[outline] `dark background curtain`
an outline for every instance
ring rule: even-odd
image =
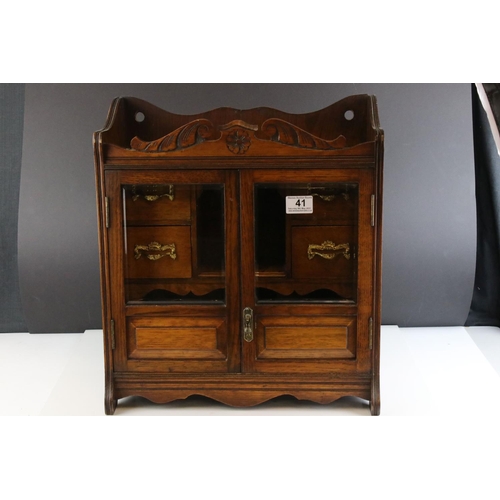
[[[18,274],[18,266],[17,249],[19,193],[21,167],[25,86],[24,84],[0,84],[0,332],[22,332],[27,331],[21,304]]]
[[[272,106],[292,112],[305,112],[321,108],[349,94],[368,93],[377,95],[381,118],[386,135],[385,152],[383,322],[403,326],[443,326],[464,324],[470,308],[475,270],[475,212],[471,103],[471,85],[459,84],[79,84],[0,84],[1,215],[0,262],[0,331],[73,332],[100,327],[100,299],[94,176],[91,138],[94,131],[102,127],[111,100],[118,95],[135,95],[173,112],[190,113],[225,105],[239,107]],[[21,192],[19,197],[19,177],[21,169]]]
[[[477,250],[476,271],[474,288],[470,311],[465,326],[500,326],[500,157],[497,151],[491,127],[485,110],[480,100],[477,88],[473,84],[472,91],[473,128],[477,213]],[[495,118],[497,128],[500,121],[500,84],[483,84]]]
[[[175,113],[189,114],[224,106],[243,108],[267,106],[293,113],[302,113],[320,109],[348,95],[365,93],[377,95],[381,122],[385,132],[382,320],[385,324],[407,326],[442,326],[463,325],[469,312],[475,273],[476,243],[476,226],[472,132],[471,83],[433,84],[334,83],[325,84],[26,84],[23,152],[19,212],[19,279],[26,320],[30,332],[71,333],[101,327],[98,251],[92,133],[102,127],[112,99],[120,95],[133,95]]]

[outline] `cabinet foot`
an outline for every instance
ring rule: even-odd
[[[113,415],[115,411],[117,404],[117,400],[115,399],[109,398],[105,398],[105,414],[108,415]]]
[[[377,374],[373,376],[372,380],[371,391],[370,406],[371,416],[380,416],[380,382],[378,374],[378,365],[377,367]]]
[[[374,416],[379,416],[380,414],[380,401],[371,400],[370,403],[370,407],[371,415]]]

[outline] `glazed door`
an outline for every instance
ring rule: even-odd
[[[266,170],[246,171],[241,173],[242,223],[242,367],[244,372],[317,373],[368,372],[371,367],[369,331],[373,305],[370,298],[373,281],[372,255],[374,250],[374,231],[371,223],[372,217],[373,172],[367,169],[345,170]]]
[[[106,192],[109,207],[108,234],[110,263],[108,283],[112,290],[111,319],[114,332],[113,353],[115,371],[143,371],[177,373],[222,373],[240,370],[240,338],[231,333],[239,329],[238,236],[237,175],[233,172],[215,171],[142,171],[106,171]]]

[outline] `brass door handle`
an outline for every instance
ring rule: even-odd
[[[246,307],[243,311],[243,337],[246,342],[252,342],[253,338],[254,321],[253,320],[253,309]]]
[[[333,259],[336,255],[343,255],[348,261],[350,258],[350,247],[349,243],[336,244],[329,240],[325,240],[322,244],[309,244],[307,254],[309,260],[313,259],[315,255],[329,260]]]
[[[155,261],[167,256],[174,260],[177,258],[176,252],[176,248],[175,243],[162,245],[158,242],[152,242],[147,245],[135,245],[134,250],[134,257],[137,261],[139,259],[144,255],[149,260]],[[160,252],[158,253],[148,253],[150,252]]]

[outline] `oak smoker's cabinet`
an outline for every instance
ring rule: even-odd
[[[349,394],[369,401],[372,414],[380,414],[379,358],[383,133],[379,126],[375,97],[360,95],[346,98],[322,110],[306,114],[291,114],[267,108],[244,110],[222,108],[192,116],[174,115],[136,98],[118,98],[112,103],[104,129],[94,134],[100,248],[105,364],[105,412],[112,415],[120,398],[133,395],[161,403],[200,394],[233,406],[252,406],[283,394],[326,404]]]

